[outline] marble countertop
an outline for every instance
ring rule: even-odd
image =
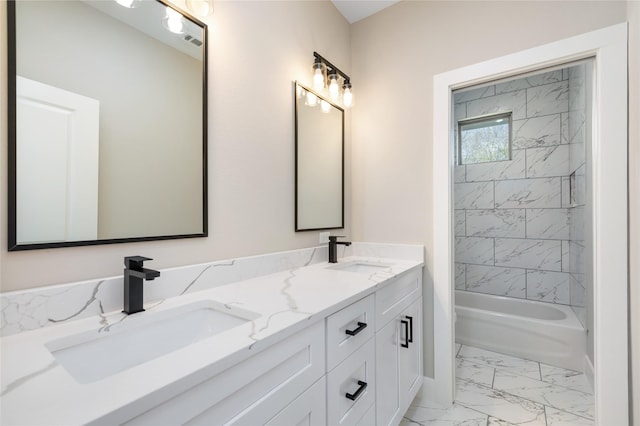
[[[154,304],[145,304],[145,312],[128,316],[118,311],[4,337],[1,341],[1,363],[2,383],[0,423],[4,425],[30,424],[119,424],[245,359],[382,287],[392,278],[423,265],[422,261],[364,257],[341,258],[339,263],[364,262],[389,266],[370,274],[352,272],[336,269],[334,264],[319,263],[163,300]],[[92,334],[96,337],[130,327],[135,323],[161,317],[190,304],[208,302],[220,310],[255,318],[233,328],[105,378],[81,384],[57,361],[48,348],[72,336]]]

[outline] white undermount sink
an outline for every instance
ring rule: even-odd
[[[46,344],[47,348],[61,365],[80,383],[91,383],[152,360],[243,324],[258,317],[257,314],[233,308],[229,309],[212,301],[203,301],[177,307],[160,312],[143,312],[114,325],[108,330],[86,332],[57,339]]]
[[[387,272],[391,266],[390,264],[379,263],[375,263],[360,261],[352,261],[354,262],[349,262],[330,267],[330,269],[334,269],[349,272],[359,273],[368,275],[373,274],[379,272]]]

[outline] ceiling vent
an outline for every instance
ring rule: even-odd
[[[201,40],[191,35],[187,34],[185,34],[183,38],[186,41],[198,47],[201,47],[203,43]]]

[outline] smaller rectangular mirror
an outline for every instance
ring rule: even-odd
[[[294,90],[295,116],[295,231],[302,231],[344,228],[344,110],[296,81]]]

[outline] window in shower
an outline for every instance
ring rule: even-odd
[[[512,114],[509,112],[461,120],[458,121],[458,144],[457,148],[458,160],[459,165],[511,160],[511,130]]]

